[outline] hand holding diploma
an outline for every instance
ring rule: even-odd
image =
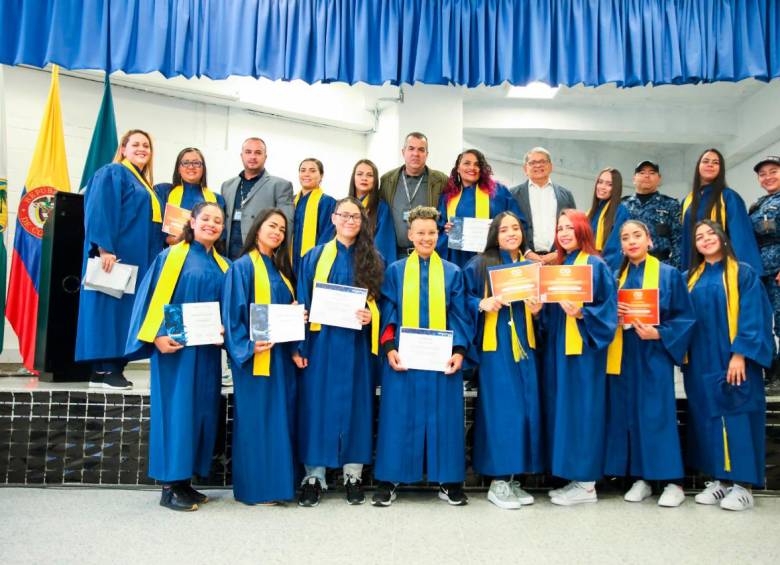
[[[267,341],[255,341],[254,353],[262,353],[271,349],[274,345],[274,343]]]
[[[510,306],[510,302],[504,301],[500,295],[495,296],[484,298],[480,301],[479,306],[480,309],[485,312],[497,312],[504,306]]]
[[[101,261],[101,267],[106,273],[110,273],[112,269],[114,264],[118,261],[117,256],[101,248],[99,248],[99,252]]]
[[[183,348],[184,346],[165,334],[164,336],[155,337],[154,343],[157,348],[161,353],[166,354],[173,353]]]
[[[567,315],[574,317],[578,319],[582,319],[582,307],[573,302],[569,301],[562,301],[558,303]]]
[[[537,316],[541,310],[542,304],[540,300],[536,298],[529,298],[524,301],[528,309],[533,316]]]
[[[370,324],[372,319],[371,315],[371,311],[367,308],[363,308],[356,311],[357,318],[363,326]]]
[[[451,375],[455,373],[460,370],[462,365],[463,359],[463,355],[459,353],[454,353],[450,358],[447,364],[447,368],[444,372],[445,375]]]

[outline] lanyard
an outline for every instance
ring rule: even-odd
[[[404,170],[401,174],[407,198],[409,205],[411,205],[413,200],[416,196],[418,192],[422,182],[424,176],[424,172],[420,177],[414,190],[414,191],[410,197],[409,188],[407,184],[406,175]]]

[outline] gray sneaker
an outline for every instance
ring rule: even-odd
[[[514,494],[509,482],[501,480],[492,480],[487,497],[488,500],[500,508],[507,509],[519,509],[522,505],[520,501]]]
[[[514,495],[519,501],[521,505],[532,505],[534,502],[534,497],[529,493],[522,489],[519,481],[514,480],[510,482],[510,487]]]

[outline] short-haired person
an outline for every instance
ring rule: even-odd
[[[709,219],[719,223],[732,243],[734,252],[738,260],[749,264],[759,276],[763,276],[763,268],[760,254],[750,219],[743,199],[738,193],[727,185],[725,160],[721,152],[713,147],[704,151],[699,157],[694,174],[692,190],[685,198],[682,205],[682,231],[680,253],[680,268],[685,271],[689,270],[692,255],[695,251],[694,228],[701,219]]]
[[[688,403],[687,466],[713,479],[694,499],[698,504],[719,505],[724,509],[738,511],[752,508],[754,504],[750,485],[763,486],[765,477],[765,450],[766,402],[761,367],[770,366],[773,349],[771,323],[771,308],[760,280],[751,266],[738,260],[727,235],[717,222],[702,220],[694,225],[695,248],[688,273],[688,287],[697,321],[695,326],[686,364],[683,368],[685,388]]]
[[[331,218],[336,205],[336,199],[324,193],[320,185],[324,175],[324,167],[322,162],[318,159],[310,157],[303,160],[299,165],[299,178],[301,189],[295,196],[294,202],[295,210],[291,233],[291,247],[293,271],[297,276],[302,257],[311,249],[316,246],[332,240],[334,235],[334,225]]]
[[[467,306],[476,323],[476,333],[473,344],[482,375],[475,409],[472,466],[477,473],[492,478],[487,499],[500,508],[515,509],[534,502],[534,497],[522,489],[520,481],[513,478],[525,474],[542,473],[544,468],[539,386],[537,373],[535,332],[532,317],[541,307],[541,303],[534,299],[509,303],[500,295],[493,295],[488,275],[489,267],[530,264],[522,255],[523,233],[520,218],[509,210],[498,214],[492,221],[484,252],[471,259],[464,270],[467,293]]]
[[[413,251],[413,246],[408,237],[408,215],[415,206],[437,206],[440,195],[447,181],[447,174],[430,168],[426,165],[429,154],[428,139],[423,133],[414,131],[406,135],[401,152],[405,164],[382,175],[380,185],[380,196],[389,206],[394,225],[398,257],[406,256]]]
[[[298,505],[306,507],[316,506],[327,487],[325,476],[326,468],[342,467],[347,503],[360,505],[366,500],[362,488],[362,468],[372,462],[374,387],[371,356],[378,354],[379,326],[379,312],[376,302],[380,295],[384,266],[374,244],[365,209],[359,201],[350,196],[338,201],[331,217],[336,233],[335,238],[310,250],[301,263],[297,283],[298,301],[311,310],[314,285],[319,282],[365,288],[368,292],[367,305],[354,313],[363,328],[359,330],[327,325],[309,324],[305,341],[300,343],[293,359],[300,371],[298,401],[297,442],[299,459],[306,467]]]
[[[511,211],[523,221],[522,213],[506,187],[496,182],[492,175],[492,168],[483,153],[476,149],[469,149],[458,155],[445,187],[439,199],[438,208],[440,215],[440,234],[437,250],[439,255],[462,268],[477,253],[448,248],[449,238],[453,217],[468,217],[488,220],[505,211]]]
[[[658,506],[677,507],[686,499],[682,490],[683,464],[678,431],[674,376],[675,365],[682,364],[696,320],[684,280],[680,271],[660,261],[649,253],[653,243],[648,226],[637,220],[627,220],[620,228],[620,239],[625,258],[619,272],[619,289],[657,289],[660,322],[657,326],[637,321],[618,328],[614,339],[608,350],[607,383],[608,396],[607,443],[604,473],[609,476],[632,477],[636,480],[623,498],[630,502],[640,502],[653,493],[648,481],[661,480],[668,482],[658,501]],[[618,302],[618,315],[630,314],[630,306]]]
[[[681,208],[679,203],[675,198],[661,193],[659,189],[662,179],[659,164],[649,160],[645,160],[638,163],[634,169],[633,182],[635,189],[635,193],[623,198],[622,202],[628,210],[630,217],[643,222],[648,227],[653,245],[649,252],[653,256],[675,268],[679,268],[679,260],[681,229],[681,225],[679,221]]]
[[[524,171],[529,180],[511,188],[510,192],[515,199],[526,222],[525,230],[526,240],[524,246],[526,259],[551,264],[556,261],[557,254],[555,248],[555,228],[558,216],[565,209],[575,209],[576,205],[574,197],[571,192],[562,186],[552,182],[551,177],[553,169],[552,157],[549,151],[542,147],[534,147],[524,155]]]
[[[610,167],[601,170],[595,183],[591,207],[588,214],[595,240],[595,245],[604,260],[614,272],[618,270],[623,259],[620,241],[620,228],[629,215],[627,208],[621,203],[622,191],[622,175],[617,169]]]
[[[394,225],[389,205],[381,197],[379,191],[379,179],[377,167],[371,160],[361,159],[354,166],[350,180],[349,195],[359,200],[366,209],[369,222],[373,227],[374,242],[386,265],[393,263],[397,257],[397,249]]]
[[[268,154],[265,142],[258,137],[250,137],[243,142],[241,148],[242,172],[222,184],[221,191],[226,203],[227,220],[226,224],[228,257],[232,260],[239,257],[249,230],[257,216],[263,210],[269,208],[281,208],[291,222],[293,215],[293,186],[288,180],[271,175],[265,167]]]
[[[774,336],[780,339],[780,156],[767,156],[754,166],[759,183],[766,193],[750,207],[749,213],[759,248],[764,270],[763,282],[768,294],[774,315]],[[776,352],[771,368],[766,371],[767,388],[776,393],[780,387],[780,356]]]
[[[466,310],[465,291],[462,272],[457,266],[439,257],[435,250],[439,231],[437,223],[439,213],[435,208],[422,206],[412,209],[409,218],[408,236],[414,247],[414,251],[388,267],[382,289],[382,345],[386,358],[383,376],[374,475],[380,481],[372,500],[375,506],[389,506],[395,500],[398,483],[418,483],[427,475],[427,481],[440,483],[439,497],[452,505],[463,505],[468,502],[462,486],[465,476],[464,415],[463,382],[460,369],[473,336],[473,324]],[[453,353],[440,372],[405,368],[398,352],[401,327],[453,331]]]
[[[540,313],[545,339],[543,362],[543,411],[546,425],[548,468],[553,475],[570,481],[566,486],[549,492],[553,504],[566,506],[597,501],[595,482],[603,476],[606,432],[606,386],[607,349],[614,337],[617,326],[617,295],[613,273],[596,251],[593,234],[587,217],[582,211],[564,210],[557,221],[556,243],[559,265],[591,265],[593,281],[593,301],[585,304],[569,301],[545,304]]]
[[[160,505],[175,510],[197,510],[199,505],[208,501],[208,497],[192,488],[190,482],[193,476],[208,477],[211,467],[220,411],[221,344],[186,346],[168,335],[164,321],[164,306],[170,304],[220,302],[228,262],[215,251],[214,244],[221,238],[224,222],[224,212],[216,202],[201,202],[194,205],[189,223],[185,225],[181,241],[160,253],[139,284],[126,341],[126,354],[129,359],[151,358],[151,419],[149,443],[149,476],[163,483]]]

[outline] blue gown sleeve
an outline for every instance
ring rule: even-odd
[[[759,278],[750,266],[744,262],[740,262],[738,275],[739,297],[739,314],[737,328],[737,334],[731,346],[731,352],[741,354],[762,366],[769,367],[772,361],[774,346],[772,331],[772,310],[764,287]]]
[[[462,347],[468,352],[472,341],[474,324],[467,312],[466,306],[465,289],[463,275],[462,271],[457,267],[452,271],[450,285],[450,302],[447,315],[448,325],[453,332],[453,347]]]
[[[592,257],[588,260],[593,269],[593,302],[584,304],[582,308],[583,319],[577,320],[578,329],[584,341],[592,349],[599,350],[608,347],[614,338],[617,325],[617,295],[616,284],[612,273],[604,261],[596,257]]]
[[[739,261],[749,264],[758,276],[763,276],[763,265],[752,224],[743,199],[737,192],[731,189],[725,189],[723,195],[726,206],[726,227],[736,255]]]
[[[381,317],[380,315],[381,325],[380,336],[384,333],[388,326],[393,325],[396,327],[396,337],[400,321],[399,310],[400,306],[397,302],[399,298],[399,290],[402,286],[402,281],[400,278],[403,274],[402,262],[399,261],[390,265],[386,270],[382,286],[382,297],[380,301]],[[389,349],[397,349],[397,337],[395,341]],[[386,351],[389,348],[383,346]]]
[[[137,337],[146,316],[150,302],[169,250],[165,250],[157,256],[136,290],[130,324],[126,341],[125,352],[126,357],[130,360],[144,359],[150,357],[154,350],[154,344],[142,341]],[[165,325],[163,322],[157,332],[156,338],[166,334]]]
[[[154,186],[154,190],[163,208],[162,212],[164,213],[164,207],[166,203],[170,193],[173,187],[171,183],[161,183]]]
[[[296,288],[297,302],[304,305],[307,312],[311,311],[312,287],[317,263],[322,251],[322,247],[318,246],[308,251],[301,260]],[[298,351],[304,358],[308,357],[309,347],[310,327],[307,323],[306,330],[306,337],[304,341],[298,342]]]
[[[250,340],[249,329],[249,314],[250,294],[253,290],[254,278],[250,262],[248,270],[245,262],[231,265],[226,274],[222,295],[222,319],[225,330],[225,344],[230,356],[243,364],[254,355],[254,343]]]
[[[681,273],[673,268],[664,269],[662,264],[662,275],[668,283],[661,285],[662,291],[669,293],[668,311],[661,313],[661,324],[657,327],[663,346],[677,365],[681,365],[688,349],[696,321],[695,314],[686,285]]]
[[[617,272],[620,268],[623,257],[622,248],[620,240],[620,230],[624,222],[629,219],[630,215],[628,210],[623,204],[619,204],[616,213],[613,226],[602,251],[602,256],[605,261],[613,272]]]
[[[380,200],[377,209],[377,213],[375,233],[375,245],[382,257],[384,261],[385,266],[388,266],[397,260],[396,236],[395,230],[388,205],[384,201]]]
[[[472,319],[475,327],[478,325],[479,313],[479,304],[484,297],[485,285],[484,279],[481,275],[481,268],[482,258],[479,254],[470,259],[463,269],[464,280],[466,292],[466,308],[468,313]]]
[[[97,171],[89,183],[85,195],[85,238],[92,246],[91,254],[96,254],[99,247],[114,254],[118,248],[118,241],[122,211],[122,193],[127,180],[122,170],[123,165],[111,164],[103,167]]]
[[[335,227],[333,224],[331,217],[335,210],[336,204],[336,200],[330,197],[320,199],[320,204],[318,208],[318,235],[316,243],[318,245],[329,242],[331,240],[335,237]]]

